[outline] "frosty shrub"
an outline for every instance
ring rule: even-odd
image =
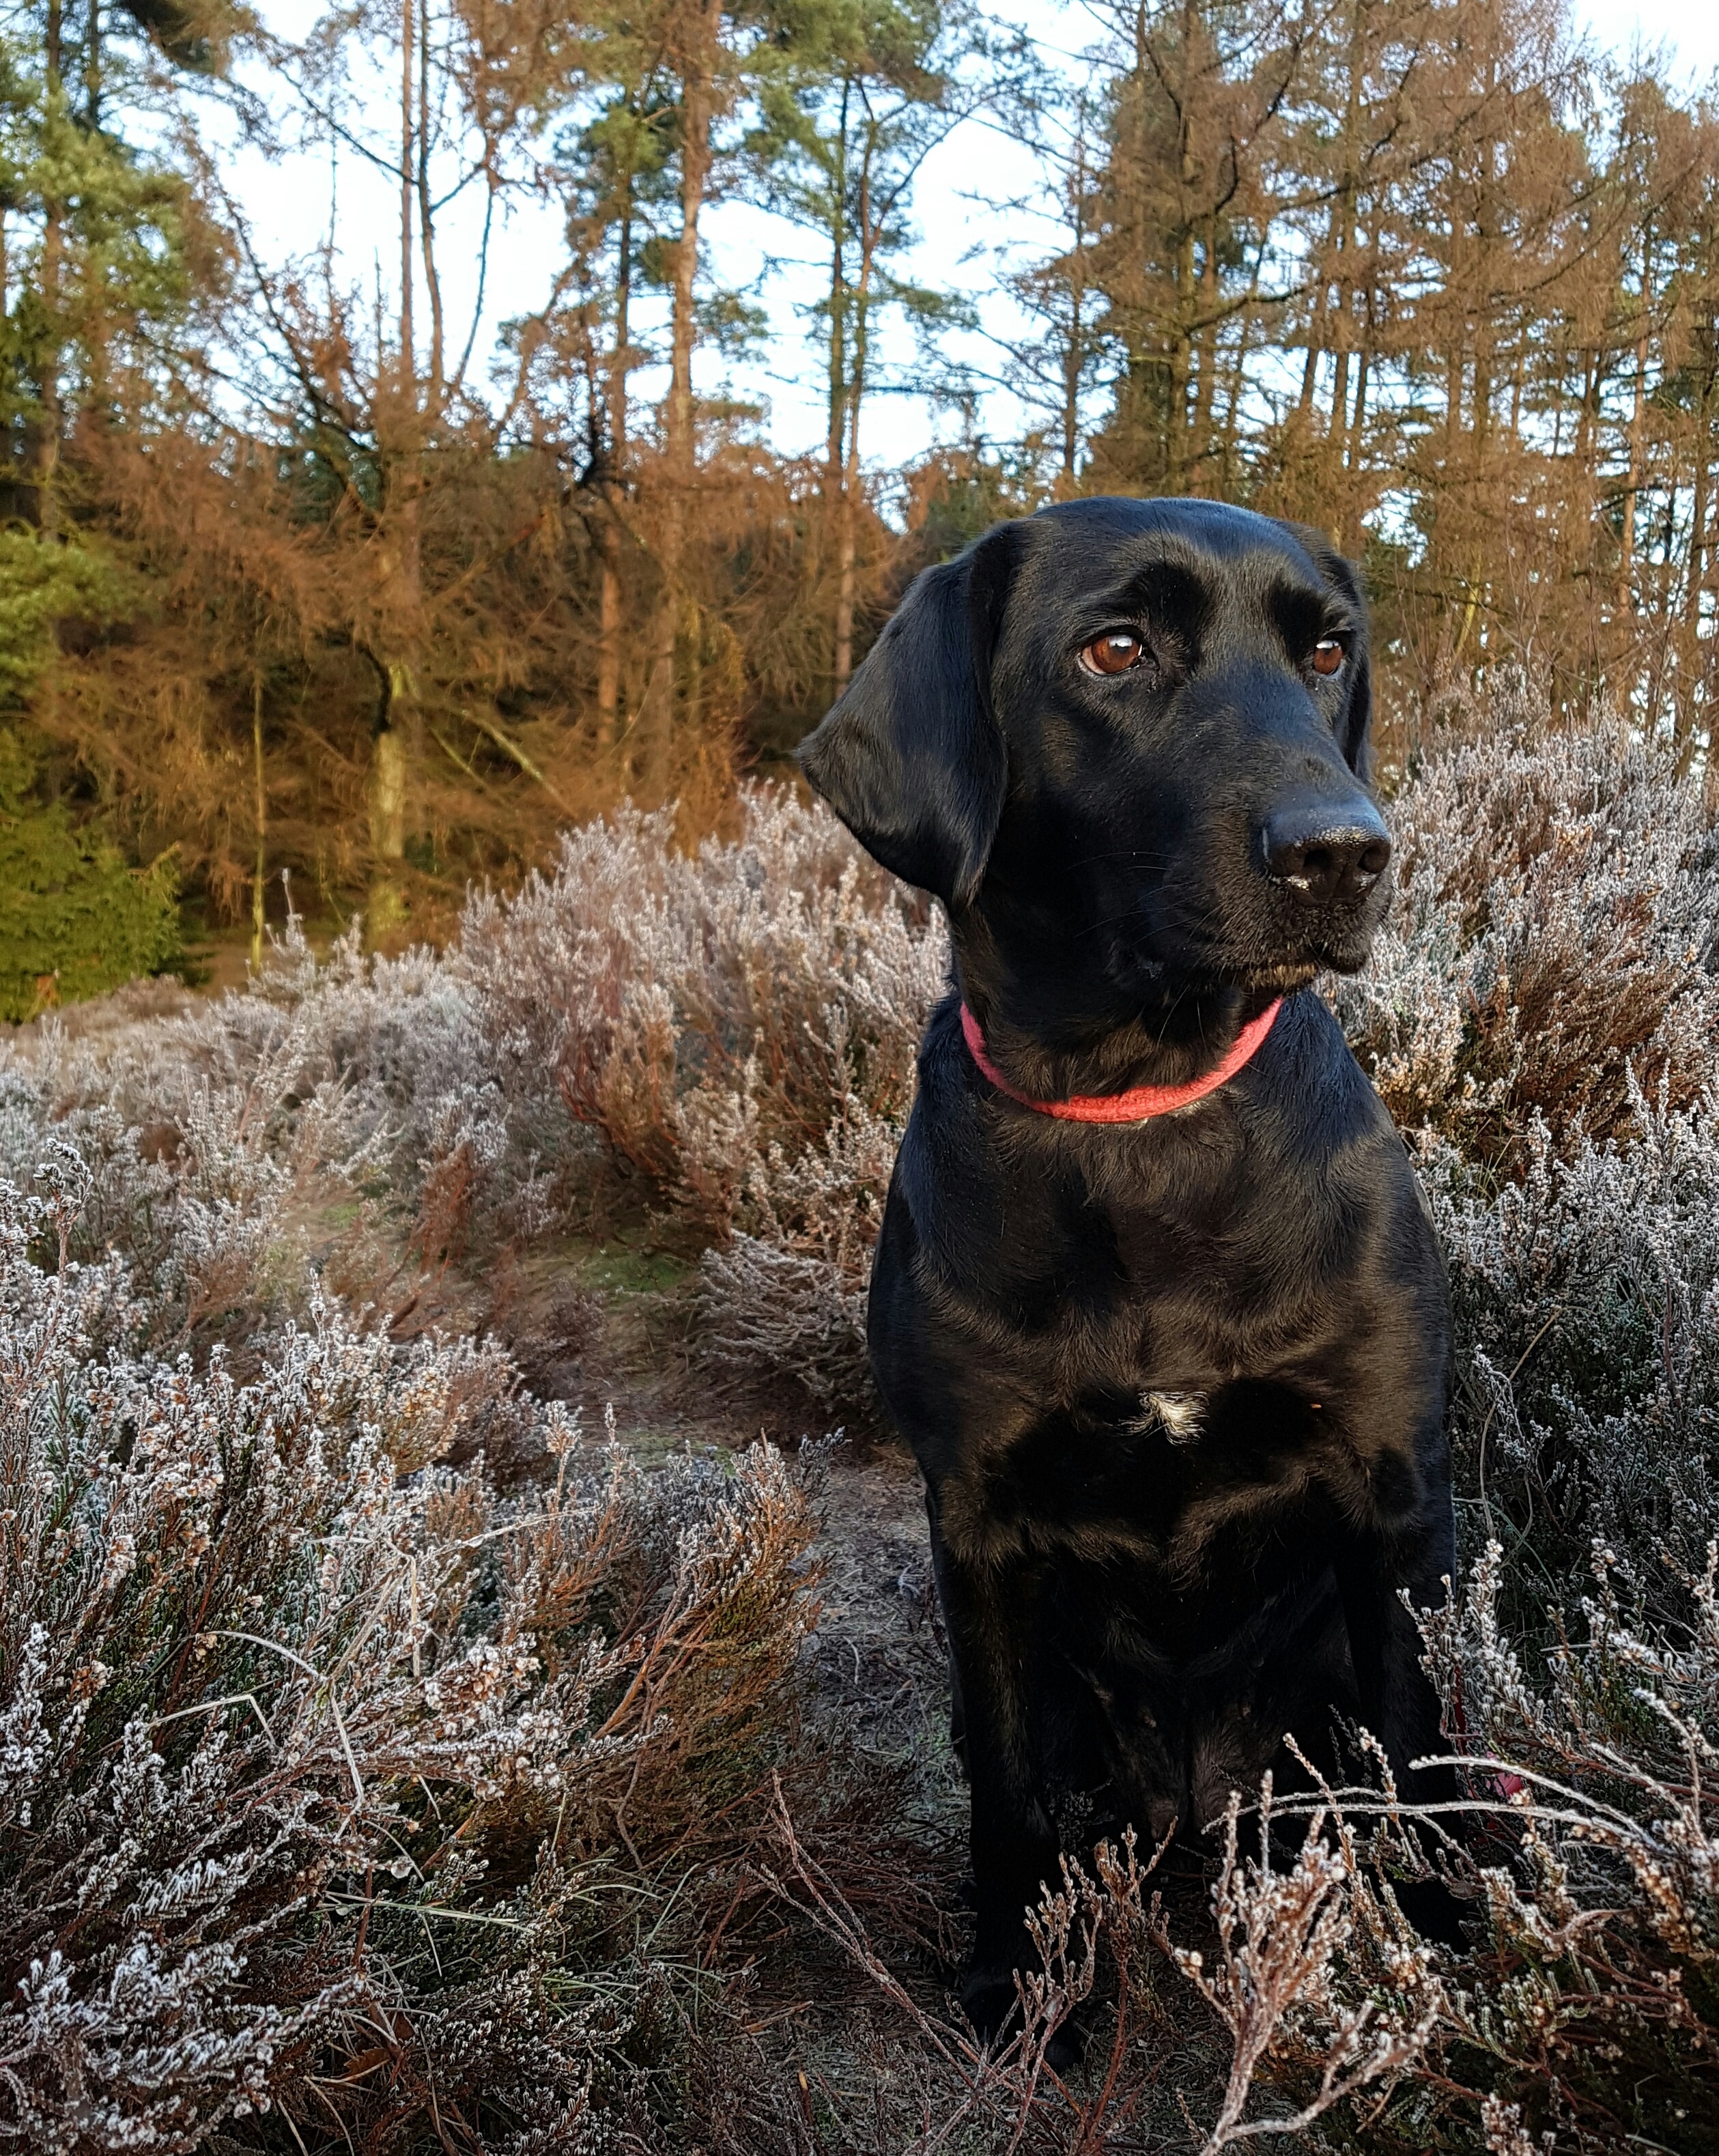
[[[802,1845],[784,1807],[773,1883],[783,1899],[860,1969],[918,2041],[875,2059],[869,2110],[839,2146],[870,2156],[953,2145],[988,2156],[1086,2156],[1175,2147],[1210,2156],[1239,2143],[1340,2128],[1351,2102],[1362,2096],[1373,2117],[1419,2066],[1437,2033],[1439,1987],[1434,1956],[1373,1883],[1377,1870],[1352,1824],[1332,1807],[1319,1810],[1285,1856],[1275,1848],[1268,1781],[1257,1861],[1241,1854],[1240,1799],[1231,1800],[1212,1897],[1217,1953],[1178,1944],[1153,1876],[1164,1849],[1142,1861],[1133,1838],[1096,1848],[1090,1866],[1070,1856],[1028,1920],[1042,1968],[1018,1979],[1018,2019],[989,2051],[962,2023],[926,2011],[880,1956],[839,1886]],[[1052,2064],[1056,2045],[1103,1999],[1108,2024],[1088,2071],[1077,2077]],[[1352,1949],[1362,1936],[1389,1973],[1368,1995],[1354,1996]],[[1214,2091],[1214,2118],[1199,2127],[1174,2076],[1192,2067]],[[1261,2095],[1267,2079],[1290,2085],[1288,2104]]]
[[[1421,1164],[1451,1270],[1460,1346],[1455,1430],[1465,1539],[1472,1553],[1497,1537],[1513,1557],[1506,1597],[1516,1620],[1537,1616],[1582,1576],[1595,1536],[1628,1556],[1654,1595],[1670,1555],[1686,1571],[1698,1570],[1719,1514],[1719,1103],[1711,1093],[1687,1110],[1669,1106],[1665,1080],[1657,1105],[1630,1086],[1631,1122],[1600,1143],[1583,1134],[1560,1157],[1547,1125],[1532,1120],[1514,1162],[1520,1180],[1505,1183],[1443,1145],[1428,1147]]]
[[[1428,760],[1392,803],[1398,897],[1368,968],[1337,987],[1337,1005],[1352,1045],[1403,1128],[1434,1127],[1471,1156],[1506,1167],[1537,1116],[1562,1147],[1579,1134],[1603,1140],[1631,1124],[1630,1083],[1685,1107],[1719,1081],[1719,846],[1700,774],[1679,776],[1672,751],[1604,722],[1572,734],[1530,734],[1503,690],[1482,734]]]
[[[423,1269],[479,1261],[552,1231],[609,1187],[683,1247],[709,1250],[698,1345],[729,1370],[790,1375],[820,1399],[854,1404],[865,1392],[861,1308],[881,1202],[911,1096],[918,1039],[948,967],[942,921],[863,856],[827,812],[777,788],[743,794],[741,837],[679,853],[670,815],[625,811],[567,834],[557,867],[508,899],[475,895],[449,952],[367,957],[353,932],[317,963],[294,922],[249,990],[135,1024],[74,1031],[54,1021],[0,1060],[0,1170],[28,1175],[50,1127],[78,1147],[94,1173],[75,1245],[81,1255],[119,1251],[151,1280],[155,1343],[234,1348],[302,1305],[312,1270],[324,1270],[351,1295],[380,1301],[403,1256]]]
[[[483,896],[469,908],[454,963],[497,1059],[520,1073],[552,1072],[570,1111],[702,1228],[721,1233],[748,1201],[747,1183],[772,1147],[798,1153],[821,1145],[828,1131],[856,1106],[899,1124],[910,1100],[919,1033],[947,968],[942,937],[927,929],[906,894],[860,853],[826,811],[776,788],[743,793],[744,835],[735,844],[707,839],[690,860],[673,850],[671,816],[629,811],[567,835],[555,873],[532,879],[511,902]]]
[[[92,1172],[89,1196],[73,1234],[80,1254],[121,1253],[149,1282],[155,1340],[203,1348],[217,1337],[234,1344],[301,1305],[312,1264],[326,1259],[334,1221],[359,1198],[374,1201],[433,1258],[463,1250],[480,1214],[493,1233],[541,1218],[534,1129],[505,1114],[463,993],[434,954],[414,952],[397,961],[363,957],[355,932],[318,964],[294,924],[250,989],[112,1030],[76,1033],[50,1019],[29,1044],[0,1054],[0,1172],[26,1179],[50,1132],[76,1147]]]
[[[1431,1658],[1486,1834],[1459,1854],[1458,1867],[1477,1888],[1479,1943],[1470,1968],[1444,1982],[1430,2062],[1481,2094],[1490,2145],[1511,2152],[1540,2149],[1548,2132],[1557,2147],[1598,2152],[1630,2146],[1710,2148],[1719,2110],[1719,1795],[1712,1784],[1719,1748],[1719,1547],[1710,1543],[1696,1573],[1674,1572],[1653,1598],[1670,1615],[1651,1615],[1642,1578],[1604,1542],[1594,1543],[1579,1604],[1532,1667],[1516,1653],[1498,1620],[1503,1552],[1496,1542],[1482,1553],[1462,1598],[1427,1629]]]
[[[572,1117],[601,1134],[611,1162],[634,1173],[708,1249],[700,1291],[700,1350],[719,1366],[794,1378],[823,1401],[853,1403],[865,1397],[863,1303],[883,1197],[911,1096],[919,1035],[948,974],[942,925],[861,854],[827,811],[777,788],[744,792],[739,842],[706,841],[690,860],[673,850],[671,815],[627,812],[566,836],[558,867],[505,902],[485,896],[469,908],[452,970],[464,982],[505,1091],[537,1086],[550,1071]]]
[[[744,1192],[752,1231],[738,1229],[705,1254],[700,1291],[703,1353],[712,1362],[738,1369],[763,1368],[791,1373],[815,1399],[838,1406],[863,1399],[865,1388],[865,1310],[870,1264],[902,1127],[850,1096],[818,1145],[793,1155],[777,1143],[749,1163]]]
[[[1719,2112],[1719,1802],[1711,1784],[1719,1732],[1719,1547],[1709,1548],[1700,1573],[1682,1576],[1676,1629],[1648,1617],[1639,1583],[1612,1550],[1596,1544],[1575,1619],[1532,1670],[1511,1645],[1498,1613],[1504,1553],[1496,1542],[1484,1553],[1462,1597],[1426,1625],[1430,1664],[1446,1702],[1465,1795],[1417,1815],[1415,1840],[1387,1779],[1326,1795],[1312,1810],[1301,1854],[1270,1906],[1270,1859],[1238,1868],[1233,1805],[1229,1847],[1213,1897],[1221,1933],[1234,1933],[1233,1904],[1247,1917],[1247,1952],[1226,1950],[1215,1986],[1182,1950],[1170,1951],[1223,2014],[1235,2038],[1232,2077],[1249,2063],[1315,2111],[1357,2061],[1395,2052],[1346,2139],[1399,2156],[1434,2147],[1484,2148],[1497,2156],[1609,2155],[1629,2148],[1710,2150]],[[1430,1950],[1403,1914],[1390,1879],[1425,1871],[1428,1830],[1443,1844],[1441,1868],[1468,1901],[1472,1941],[1464,1957]],[[1296,1877],[1313,1872],[1325,1889],[1311,1922],[1291,1892]],[[1207,2147],[1215,2150],[1239,2107],[1229,2101]]]
[[[0,1187],[0,2138],[30,2150],[184,2149],[269,2108],[383,2145],[450,2114],[494,2147],[546,2147],[606,2105],[627,2107],[668,1964],[639,1947],[637,1894],[665,1872],[726,1898],[791,1729],[802,1646],[815,1614],[803,1483],[781,1454],[757,1446],[732,1466],[685,1456],[648,1477],[617,1445],[596,1458],[560,1408],[536,1410],[550,1476],[526,1497],[498,1501],[481,1462],[445,1467],[468,1409],[470,1348],[431,1342],[403,1350],[323,1303],[271,1337],[243,1384],[218,1345],[205,1365],[146,1352],[151,1313],[120,1257],[85,1265],[71,1254],[90,1174],[61,1140],[27,1197]]]

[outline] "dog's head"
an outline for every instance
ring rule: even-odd
[[[1354,571],[1314,531],[1208,502],[1096,499],[1059,506],[994,529],[959,557],[920,576],[847,690],[799,752],[808,779],[870,852],[893,872],[942,898],[957,925],[983,919],[993,942],[1095,967],[1119,988],[1182,980],[1278,990],[1301,985],[1323,967],[1352,972],[1364,962],[1383,905],[1390,839],[1367,788],[1370,690],[1365,605]]]

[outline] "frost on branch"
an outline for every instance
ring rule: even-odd
[[[1226,1812],[1220,1871],[1212,1894],[1219,1949],[1214,1958],[1174,1943],[1160,1922],[1160,1941],[1176,1966],[1222,2020],[1233,2041],[1229,2070],[1220,2108],[1203,2143],[1203,2156],[1260,2137],[1301,2134],[1326,2113],[1380,2082],[1388,2087],[1419,2063],[1437,2026],[1444,1992],[1429,1952],[1373,1885],[1348,1821],[1316,1807],[1287,1868],[1275,1860],[1271,1777],[1267,1774],[1258,1804],[1259,1858],[1239,1856],[1240,1795],[1233,1793]],[[1248,2114],[1255,2078],[1275,2054],[1314,2085],[1296,2111]],[[1387,1983],[1359,1998],[1345,1997],[1341,1972],[1358,1928],[1364,1925],[1387,1964]]]
[[[713,1878],[746,1847],[754,1811],[736,1801],[779,1760],[813,1604],[805,1555],[813,1526],[797,1470],[762,1446],[726,1467],[689,1455],[648,1476],[617,1445],[594,1457],[562,1409],[541,1410],[553,1486],[507,1502],[493,1495],[482,1462],[448,1468],[470,1401],[466,1348],[398,1347],[323,1301],[271,1340],[245,1383],[218,1346],[205,1364],[136,1348],[154,1328],[123,1261],[69,1258],[80,1178],[55,1154],[42,1198],[0,1186],[0,2137],[40,2150],[192,2149],[213,2128],[282,2103],[300,2113],[331,2078],[353,2121],[425,2103],[455,2022],[517,2028],[512,2061],[486,2061],[485,2100],[516,2117],[588,2100],[628,1992],[618,1979],[603,2030],[549,2010],[549,1974],[567,1954],[570,1918],[600,1933],[609,1896],[629,1906],[609,1865],[693,1866]],[[382,2030],[388,2073],[346,2086],[340,2061],[371,2052]]]

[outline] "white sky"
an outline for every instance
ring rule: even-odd
[[[770,438],[786,452],[813,449],[824,433],[820,357],[799,309],[818,295],[824,275],[808,236],[746,203],[726,202],[708,217],[710,270],[767,308],[776,334],[761,358],[731,367],[712,352],[700,354],[699,387],[708,393],[723,387],[764,407]],[[368,298],[380,286],[390,315],[398,266],[397,189],[382,174],[349,152],[332,169],[326,150],[269,159],[245,150],[228,169],[263,258],[276,265],[317,249],[329,229],[332,183],[342,275]],[[1033,253],[1038,239],[1027,221],[1001,217],[974,199],[1026,192],[1033,174],[1026,154],[979,118],[964,122],[927,161],[917,187],[913,221],[920,237],[902,273],[933,289],[965,290],[993,328],[1009,319],[1009,301],[995,287],[999,252]],[[1677,77],[1702,84],[1719,71],[1719,9],[1693,10],[1686,0],[1576,0],[1576,17],[1602,43],[1626,54],[1634,44],[1661,48]],[[517,204],[492,244],[486,296],[475,351],[488,352],[499,321],[541,307],[561,254],[559,216],[551,205]],[[958,421],[913,388],[922,373],[906,336],[885,333],[882,358],[904,391],[878,397],[868,408],[863,445],[868,463],[895,468],[958,430]],[[471,316],[482,202],[477,187],[445,212],[438,229],[452,350],[458,352]],[[1072,0],[999,0],[999,13],[1024,23],[1044,44],[1070,54],[1088,42],[1084,10]],[[981,405],[982,430],[1001,439],[1022,430],[1023,408],[1005,388],[994,388]],[[262,16],[279,34],[302,35],[322,9],[312,0],[263,0]],[[979,334],[952,338],[951,347],[979,371],[998,368],[997,348]],[[377,80],[377,132],[384,143],[396,125],[393,85]],[[635,378],[642,398],[660,393],[649,370]]]

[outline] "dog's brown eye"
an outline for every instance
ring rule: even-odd
[[[1101,675],[1116,675],[1137,665],[1144,654],[1144,643],[1137,634],[1126,629],[1116,629],[1106,633],[1084,649],[1080,655],[1083,664],[1090,670]]]
[[[1315,671],[1323,676],[1334,675],[1342,669],[1346,655],[1345,647],[1341,639],[1336,637],[1325,637],[1315,646],[1311,662]]]

